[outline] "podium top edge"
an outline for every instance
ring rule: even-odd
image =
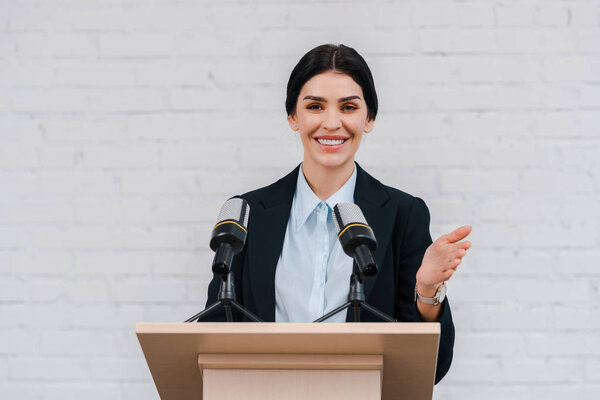
[[[369,322],[363,323],[276,323],[270,322],[262,323],[240,322],[224,323],[226,322],[208,323],[142,323],[136,323],[135,330],[137,334],[211,334],[215,333],[226,334],[436,334],[440,334],[440,324],[436,322],[407,322],[387,323]]]

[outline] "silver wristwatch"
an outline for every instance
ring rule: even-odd
[[[417,297],[423,304],[437,305],[443,302],[445,298],[447,289],[444,281],[437,289],[433,298],[424,297],[419,294],[417,290],[417,285],[415,285],[415,302],[417,301]]]

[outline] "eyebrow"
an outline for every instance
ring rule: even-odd
[[[324,102],[326,102],[328,101],[324,98],[318,96],[306,95],[303,100],[312,100]],[[350,96],[342,98],[339,99],[338,102],[344,102],[349,100],[356,99],[361,100],[360,96],[352,95],[354,96]]]

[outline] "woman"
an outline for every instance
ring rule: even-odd
[[[382,184],[363,170],[354,160],[363,136],[372,131],[377,112],[377,98],[371,73],[364,59],[353,48],[329,44],[316,47],[303,56],[292,72],[288,83],[286,105],[290,128],[299,134],[304,150],[303,162],[294,171],[271,185],[242,195],[250,205],[247,242],[244,250],[234,258],[233,267],[237,300],[265,321],[279,321],[310,322],[346,302],[353,260],[342,252],[332,217],[332,209],[338,202],[354,202],[361,208],[379,243],[374,255],[379,269],[377,276],[364,282],[366,302],[400,321],[439,321],[442,325],[436,377],[436,383],[445,375],[451,363],[454,338],[454,328],[444,284],[453,274],[470,245],[467,241],[458,243],[471,232],[471,226],[463,226],[432,243],[429,231],[429,212],[423,200]],[[209,286],[208,305],[216,301],[220,281],[216,277]],[[352,312],[338,314],[328,321],[353,321]],[[376,317],[364,312],[360,316],[362,321],[377,321]],[[214,320],[222,319],[222,315],[215,315]]]

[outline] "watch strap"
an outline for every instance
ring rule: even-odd
[[[417,288],[417,284],[415,284],[415,296],[414,298],[416,303],[417,297],[422,303],[432,305],[437,305],[441,304],[440,297],[442,290],[445,286],[445,282],[443,282],[436,290],[434,297],[430,298],[429,297],[425,297],[419,294]]]

